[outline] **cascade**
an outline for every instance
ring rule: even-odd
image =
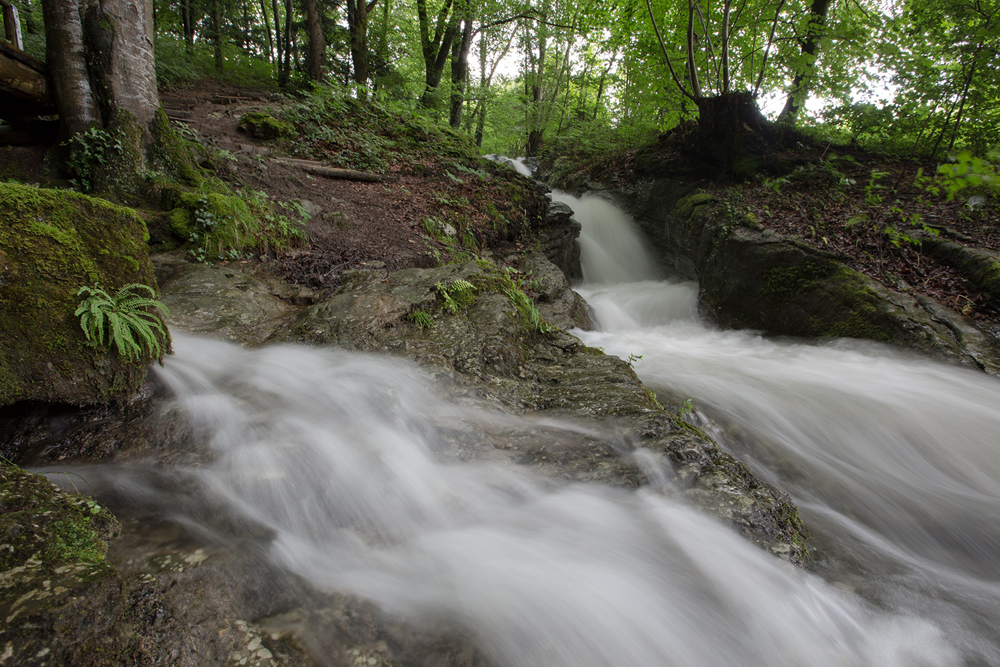
[[[474,456],[484,429],[494,434],[535,432],[538,423],[446,399],[419,368],[398,360],[289,344],[248,351],[230,344],[175,334],[175,353],[156,374],[172,397],[164,409],[187,414],[202,452],[197,463],[166,473],[152,461],[80,469],[98,491],[158,509],[158,514],[207,533],[223,530],[218,515],[264,527],[269,558],[321,591],[357,594],[417,628],[446,628],[472,642],[492,665],[518,667],[685,666],[916,665],[1000,664],[997,514],[1000,455],[988,445],[1000,422],[1000,386],[989,377],[850,342],[813,345],[767,341],[751,333],[717,331],[698,321],[696,285],[663,277],[630,220],[600,198],[555,195],[575,208],[583,227],[584,294],[594,307],[602,330],[576,333],[588,343],[622,356],[641,355],[635,369],[657,392],[694,400],[700,411],[713,417],[718,439],[754,465],[758,473],[792,493],[816,535],[822,558],[808,572],[779,561],[708,516],[651,487],[631,491],[541,478],[531,469]],[[571,434],[581,425],[550,420],[545,427]],[[154,495],[147,481],[160,474]]]

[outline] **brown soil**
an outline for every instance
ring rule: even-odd
[[[202,82],[190,88],[161,94],[164,109],[185,111],[183,122],[211,152],[217,171],[234,189],[244,187],[266,191],[274,201],[299,200],[311,215],[306,224],[308,245],[276,259],[274,266],[290,280],[315,288],[333,287],[342,270],[366,263],[383,262],[387,270],[431,266],[461,245],[448,246],[427,234],[422,224],[431,215],[459,229],[469,229],[476,241],[465,244],[481,254],[516,249],[525,222],[537,214],[540,201],[537,191],[523,207],[510,202],[509,184],[517,178],[509,168],[491,163],[478,165],[486,179],[452,169],[456,160],[444,158],[428,145],[423,156],[406,155],[385,165],[386,182],[364,182],[313,176],[302,169],[270,158],[295,149],[297,157],[316,159],[317,153],[325,167],[351,167],[329,159],[330,150],[310,150],[307,136],[271,144],[253,139],[236,129],[239,118],[249,111],[277,112],[285,102],[278,96],[214,82]],[[484,210],[494,210],[510,224],[503,230],[491,229]]]

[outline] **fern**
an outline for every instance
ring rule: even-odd
[[[464,307],[472,303],[475,299],[477,292],[476,286],[467,280],[459,278],[453,281],[450,285],[446,286],[439,282],[435,286],[445,303],[445,306],[451,313],[456,314]]]
[[[122,357],[137,360],[148,351],[161,359],[165,351],[167,332],[162,318],[169,316],[169,311],[163,303],[153,298],[156,292],[145,284],[131,283],[121,288],[112,296],[96,285],[92,287],[80,287],[76,296],[86,296],[75,311],[90,346],[112,345]],[[163,315],[149,311],[157,308]],[[148,292],[148,296],[142,295],[142,291]]]

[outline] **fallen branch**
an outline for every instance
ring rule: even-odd
[[[300,168],[312,174],[333,178],[348,180],[371,182],[380,182],[396,180],[396,177],[352,170],[328,167],[316,162],[292,158],[274,158],[278,162]]]

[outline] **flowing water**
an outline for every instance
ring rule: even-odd
[[[919,616],[945,630],[950,641],[984,664],[999,664],[997,628],[1000,611],[1000,381],[981,373],[932,362],[873,345],[846,341],[817,345],[770,341],[750,332],[716,330],[698,321],[696,284],[662,278],[629,218],[604,199],[588,195],[581,199],[558,193],[553,196],[574,208],[583,227],[581,240],[585,285],[579,290],[595,310],[600,332],[577,332],[587,343],[623,357],[640,356],[635,369],[649,387],[679,400],[688,399],[724,426],[714,430],[717,439],[754,466],[757,473],[792,494],[823,548],[817,569],[883,608]]]
[[[795,496],[823,551],[813,574],[773,558],[712,519],[649,488],[633,492],[541,479],[530,471],[474,455],[484,429],[496,436],[535,431],[539,424],[447,401],[417,368],[400,361],[295,345],[248,351],[229,344],[177,335],[174,354],[157,373],[174,398],[164,410],[182,410],[193,420],[205,451],[200,465],[183,468],[184,485],[147,484],[157,466],[112,466],[105,476],[117,495],[137,504],[155,505],[178,522],[210,531],[203,507],[268,528],[270,557],[320,589],[358,594],[419,627],[448,627],[471,640],[496,666],[734,666],[1000,664],[995,626],[1000,616],[997,498],[1000,387],[994,379],[873,348],[776,343],[747,333],[714,331],[698,322],[695,285],[662,279],[627,218],[600,199],[561,198],[573,205],[583,225],[585,294],[595,308],[603,331],[579,333],[589,343],[620,355],[641,354],[636,370],[658,391],[694,400],[700,410],[718,418],[720,439]],[[544,428],[572,435],[584,426],[549,422]],[[187,501],[194,486],[205,503]]]

